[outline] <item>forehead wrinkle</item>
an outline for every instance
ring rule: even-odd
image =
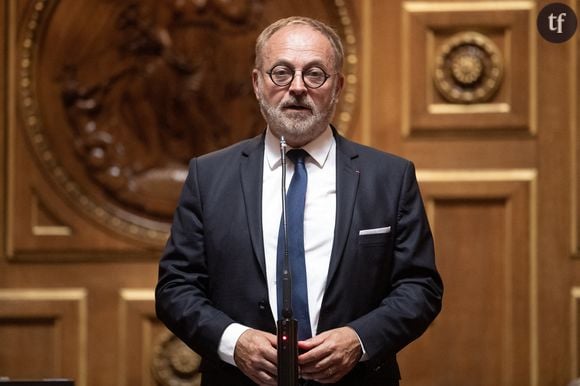
[[[294,68],[297,68],[296,64],[300,64],[304,67],[308,67],[314,65],[324,67],[330,67],[329,62],[330,62],[329,57],[322,52],[315,50],[298,50],[290,49],[291,55],[266,55],[265,57],[266,61],[272,65],[284,64]],[[311,53],[308,57],[304,57],[303,54],[307,51]]]
[[[315,63],[324,65],[326,67],[332,67],[333,53],[331,44],[325,36],[316,30],[303,26],[288,27],[276,32],[265,44],[263,57],[269,62],[275,61],[280,62],[307,64]]]

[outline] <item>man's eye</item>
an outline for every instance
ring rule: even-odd
[[[274,68],[272,71],[272,75],[279,77],[291,76],[292,74],[292,72],[287,68]]]
[[[318,77],[324,77],[324,73],[325,74],[321,69],[315,68],[307,71],[305,75],[311,77],[317,78]]]

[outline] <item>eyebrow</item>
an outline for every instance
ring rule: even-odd
[[[314,67],[319,67],[326,71],[329,71],[329,67],[328,67],[320,60],[313,60],[305,65],[302,69],[308,69]],[[280,65],[284,65],[294,70],[297,68],[292,63],[288,61],[283,59],[278,59],[280,60],[275,61],[271,68],[273,68]]]

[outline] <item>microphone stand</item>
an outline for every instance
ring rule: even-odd
[[[288,254],[288,242],[286,208],[286,141],[282,135],[280,143],[282,174],[282,220],[284,236],[284,251],[282,273],[282,306],[281,319],[278,320],[277,325],[278,330],[277,337],[278,386],[294,386],[298,385],[298,363],[297,356],[298,352],[297,329],[297,321],[293,318],[292,301],[292,288],[289,259]]]

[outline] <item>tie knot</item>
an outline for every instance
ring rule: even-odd
[[[292,161],[295,165],[299,163],[303,163],[307,155],[308,157],[308,152],[303,149],[291,149],[286,153],[287,155]]]

